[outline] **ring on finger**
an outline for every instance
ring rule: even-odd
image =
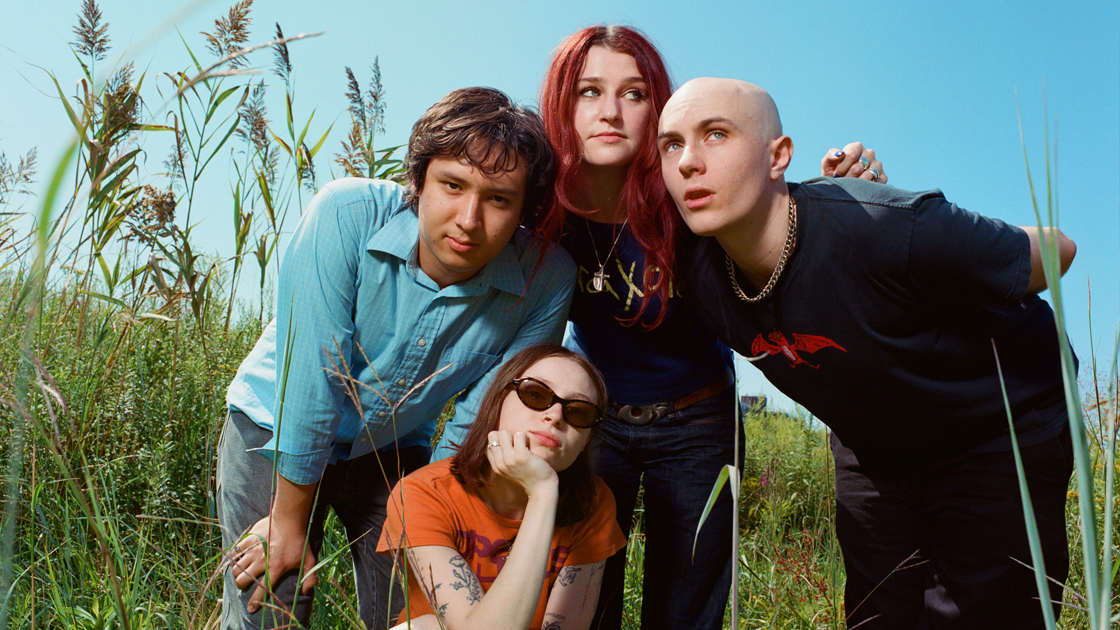
[[[866,157],[861,155],[858,159],[861,164],[863,165],[864,169],[866,169],[870,167],[870,160]]]
[[[867,169],[873,176],[873,181],[878,182],[881,176],[881,172],[874,168],[869,168]]]
[[[488,444],[489,447],[496,447],[500,446],[500,442],[496,440],[491,440]]]

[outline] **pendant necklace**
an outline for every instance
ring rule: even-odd
[[[588,231],[590,240],[599,268],[593,275],[592,282],[592,292],[596,293],[601,292],[605,289],[606,283],[606,279],[610,277],[605,271],[605,266],[610,259],[628,222],[629,217],[628,213],[626,218],[617,232],[613,243],[605,259],[600,259],[594,237],[590,227],[590,222],[585,216],[584,218]]]

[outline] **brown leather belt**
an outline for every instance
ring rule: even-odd
[[[608,402],[620,421],[635,426],[643,426],[660,419],[671,413],[675,412],[707,399],[723,391],[734,384],[734,373],[730,370],[726,370],[722,376],[699,388],[667,402],[642,405],[623,405],[612,400]]]

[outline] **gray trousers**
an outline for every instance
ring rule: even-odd
[[[404,599],[399,581],[392,581],[393,559],[375,552],[386,514],[385,507],[389,493],[400,477],[429,463],[430,448],[418,446],[397,450],[384,450],[327,466],[321,479],[308,530],[308,543],[318,560],[323,538],[323,527],[328,507],[332,508],[345,529],[352,558],[360,618],[369,630],[389,628],[403,607]],[[229,550],[253,524],[268,515],[272,498],[274,467],[269,459],[248,450],[261,447],[272,437],[272,432],[257,425],[243,413],[230,410],[218,449],[217,478],[217,510],[223,538],[223,549]],[[297,571],[291,571],[274,584],[264,606],[253,614],[247,613],[246,606],[257,585],[242,591],[238,589],[231,569],[225,565],[221,628],[264,628],[309,627],[313,594],[298,594]]]

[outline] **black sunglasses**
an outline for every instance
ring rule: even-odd
[[[574,427],[587,429],[595,426],[603,420],[603,409],[585,400],[575,400],[559,398],[548,385],[532,377],[525,377],[511,381],[510,385],[514,387],[518,397],[525,406],[536,411],[544,411],[556,403],[560,402],[564,420]]]

